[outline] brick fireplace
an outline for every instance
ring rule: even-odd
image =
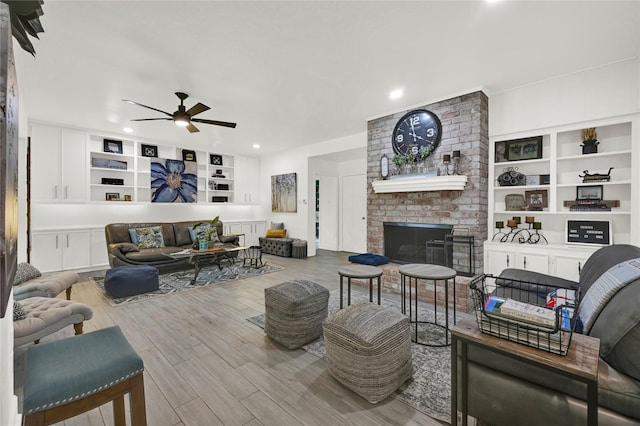
[[[455,149],[461,152],[460,174],[466,175],[468,179],[463,191],[443,190],[412,192],[374,193],[371,183],[380,179],[380,158],[384,153],[391,159],[394,154],[391,143],[391,134],[396,123],[408,110],[368,121],[367,177],[368,189],[367,212],[368,216],[367,231],[368,235],[367,246],[370,253],[384,253],[383,234],[383,222],[404,222],[420,224],[442,224],[453,225],[454,233],[474,236],[474,273],[483,272],[483,242],[486,238],[488,222],[487,214],[488,204],[487,196],[488,160],[488,98],[482,91],[472,93],[411,109],[426,109],[436,114],[442,122],[442,138],[438,147],[432,155],[437,165],[445,154],[451,154]],[[384,264],[383,291],[398,293],[400,288],[398,270],[399,264]],[[470,308],[467,285],[470,278],[460,277],[456,279],[457,291],[456,309],[467,312]],[[433,302],[433,287],[429,285],[429,290],[421,291],[427,302]]]

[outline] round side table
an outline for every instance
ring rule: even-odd
[[[338,273],[340,277],[340,309],[343,309],[343,280],[345,276],[347,279],[347,306],[349,306],[351,301],[351,278],[362,279],[369,279],[369,286],[370,302],[373,302],[373,279],[377,277],[377,287],[378,285],[377,293],[378,303],[380,306],[381,288],[381,277],[383,273],[382,269],[374,266],[355,264],[352,264],[338,268]]]
[[[453,286],[453,326],[456,322],[455,297],[455,284],[456,270],[442,266],[427,264],[407,264],[400,267],[399,271],[401,278],[401,304],[402,312],[406,314],[406,306],[408,300],[410,322],[415,325],[415,335],[412,340],[418,344],[429,346],[450,346],[449,331],[449,280],[452,280]],[[418,320],[418,280],[424,280],[433,281],[434,295],[434,321]],[[444,328],[444,343],[434,342],[420,342],[418,338],[419,324],[430,324]],[[437,281],[444,281],[445,299],[445,325],[438,323],[437,312]],[[412,309],[412,300],[414,303],[415,310]],[[415,291],[412,292],[412,285],[414,285]],[[407,284],[408,286],[408,299],[407,296]]]

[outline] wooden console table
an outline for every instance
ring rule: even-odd
[[[451,353],[451,387],[452,391],[451,400],[452,407],[451,412],[452,425],[457,425],[458,397],[460,391],[461,403],[462,424],[466,426],[468,409],[467,404],[468,384],[467,345],[474,345],[548,370],[561,375],[586,383],[587,387],[588,426],[597,425],[598,394],[598,383],[599,339],[574,333],[566,356],[558,355],[504,339],[485,334],[480,331],[474,316],[461,321],[451,329],[452,340]],[[461,389],[458,389],[458,341],[460,345],[460,363]],[[492,419],[482,419],[490,423]]]

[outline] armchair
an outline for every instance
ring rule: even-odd
[[[468,358],[468,406],[470,415],[492,425],[586,424],[586,388],[584,384],[552,374],[542,369],[502,355],[477,347],[469,347]],[[609,300],[593,323],[587,335],[600,338],[600,358],[598,370],[598,419],[600,425],[638,425],[640,421],[640,343],[640,278],[628,283]],[[507,282],[511,279],[530,282],[530,291],[536,291],[536,284],[541,283],[558,287],[580,289],[582,296],[606,272],[612,267],[628,260],[640,258],[640,248],[629,245],[615,245],[601,248],[588,259],[581,272],[579,283],[544,274],[515,269],[506,269],[499,276]]]

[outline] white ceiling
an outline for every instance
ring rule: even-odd
[[[75,1],[45,0],[42,21],[45,31],[35,43],[36,58],[17,48],[16,57],[21,102],[31,119],[120,133],[127,125],[134,129],[133,136],[232,154],[261,155],[366,131],[366,120],[481,88],[489,95],[526,84],[636,56],[640,53],[640,2],[602,1],[533,2],[511,1],[492,3],[481,1],[284,1]],[[238,122],[236,130],[200,124],[200,133],[192,134],[168,121],[130,122],[134,118],[162,117],[156,112],[123,102],[127,98],[171,113],[178,107],[177,90],[190,94],[186,107],[201,102],[212,107],[199,118]],[[388,100],[390,90],[404,87],[405,97],[395,101]],[[262,145],[258,152],[250,147],[255,143]]]

